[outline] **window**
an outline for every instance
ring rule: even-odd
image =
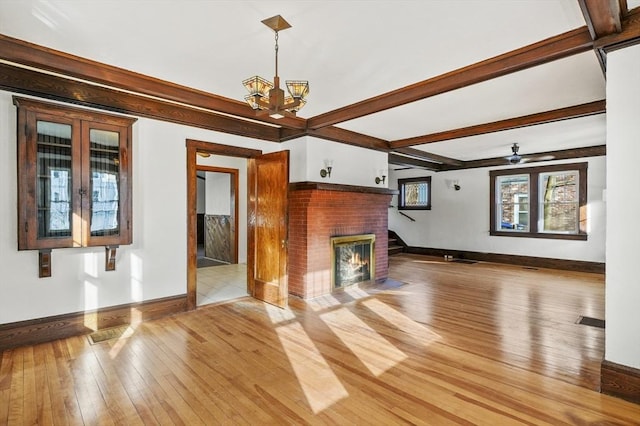
[[[14,97],[14,102],[18,108],[18,246],[19,250],[95,246],[116,246],[122,244],[130,244],[132,239],[130,186],[131,164],[129,149],[133,119],[51,104],[29,99]]]
[[[499,170],[490,172],[491,188],[490,235],[574,239],[586,240],[587,163],[574,163],[540,167]]]
[[[426,177],[422,177],[402,179],[398,179],[398,187],[399,191],[398,200],[398,210],[431,210],[431,176]]]

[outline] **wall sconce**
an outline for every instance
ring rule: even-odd
[[[451,180],[452,179],[448,179],[444,181],[447,188],[455,189],[453,190],[458,191],[462,188],[461,187],[458,180],[457,179]]]
[[[378,184],[384,184],[386,179],[386,174],[385,170],[379,170],[379,175],[381,176],[377,176],[375,179],[375,183]]]
[[[331,175],[333,160],[329,159],[324,159],[324,166],[326,167],[320,170],[320,176],[323,178],[328,177],[332,176]]]

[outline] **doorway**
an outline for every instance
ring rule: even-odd
[[[197,157],[197,250],[196,306],[222,302],[248,295],[246,279],[246,255],[241,263],[238,258],[239,220],[240,216],[239,207],[240,192],[239,179],[240,170],[236,168],[221,167],[201,164],[209,162],[210,154]],[[246,159],[237,159],[221,158],[220,162],[233,163],[246,170]],[[246,217],[246,211],[242,216]]]
[[[287,219],[287,203],[289,167],[289,151],[285,150],[262,155],[263,151],[187,139],[187,290],[186,294],[187,310],[193,310],[197,308],[197,194],[198,154],[220,157],[241,158],[246,160],[246,185],[241,178],[238,188],[246,187],[247,191],[246,197],[237,197],[246,199],[246,220],[241,219],[242,213],[238,214],[240,226],[246,225],[246,239],[239,233],[240,248],[246,241],[246,290],[249,295],[266,302],[283,307],[287,305],[287,266],[288,262]],[[242,262],[242,251],[238,260]]]

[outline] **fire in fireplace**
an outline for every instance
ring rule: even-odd
[[[360,235],[355,235],[335,237],[331,237],[332,273],[332,284],[334,289],[341,288],[358,283],[369,281],[374,279],[375,271],[375,234],[362,234]]]

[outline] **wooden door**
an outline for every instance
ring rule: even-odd
[[[289,151],[283,151],[263,155],[249,159],[248,247],[247,259],[248,271],[248,289],[250,294],[256,298],[280,307],[285,307],[287,303],[288,288],[287,283],[287,228],[288,224],[287,205],[289,162]]]

